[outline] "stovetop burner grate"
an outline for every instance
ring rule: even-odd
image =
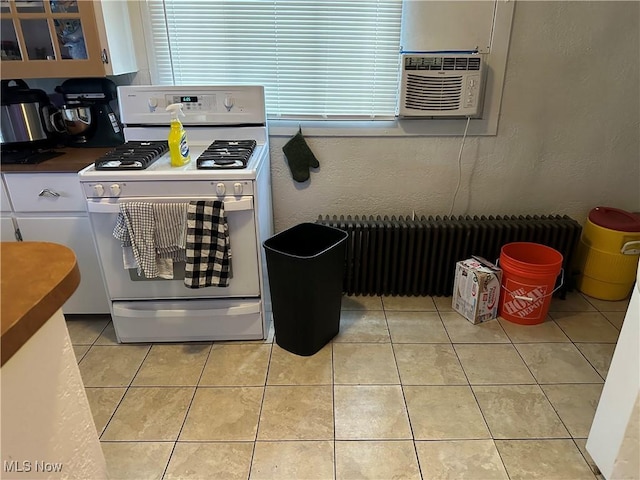
[[[197,158],[197,169],[237,169],[246,168],[249,160],[256,146],[256,140],[216,140]]]
[[[116,147],[95,161],[95,170],[141,170],[145,169],[157,160],[168,151],[168,143],[165,141],[129,141]]]

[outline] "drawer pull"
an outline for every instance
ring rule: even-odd
[[[59,197],[60,195],[59,193],[54,191],[47,188],[44,188],[39,194],[40,197]]]

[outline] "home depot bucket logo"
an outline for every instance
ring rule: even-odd
[[[529,286],[520,284],[516,284],[517,288],[513,289],[508,280],[506,283],[507,294],[510,299],[509,301],[504,301],[503,310],[510,315],[523,318],[534,319],[540,318],[540,312],[535,312],[543,307],[547,290],[547,285]]]

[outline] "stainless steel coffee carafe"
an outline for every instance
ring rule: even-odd
[[[3,148],[41,148],[54,146],[57,142],[60,128],[65,129],[59,125],[53,125],[56,121],[56,109],[51,102],[47,94],[42,90],[29,88],[24,80],[2,80],[1,85],[0,128],[0,142]]]

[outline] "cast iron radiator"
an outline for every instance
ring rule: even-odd
[[[316,223],[340,228],[348,233],[343,284],[344,293],[352,295],[448,296],[452,294],[456,262],[477,255],[494,262],[499,258],[501,248],[504,244],[521,241],[540,243],[558,250],[563,256],[564,284],[556,294],[563,297],[572,286],[570,267],[575,249],[581,234],[581,225],[568,216],[542,216],[434,216],[414,218],[402,216],[397,217],[347,216],[320,216]]]

